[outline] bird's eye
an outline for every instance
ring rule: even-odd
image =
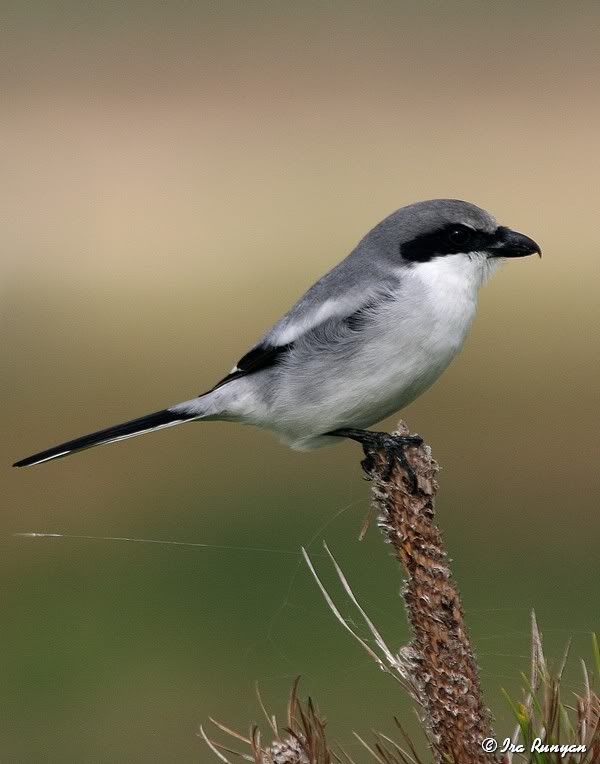
[[[472,240],[474,232],[470,229],[464,226],[453,226],[448,232],[447,236],[449,241],[452,245],[461,247],[469,244]]]

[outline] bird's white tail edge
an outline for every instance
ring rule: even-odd
[[[73,453],[97,446],[116,442],[187,422],[203,418],[203,413],[198,409],[202,408],[196,403],[196,410],[187,412],[182,404],[146,415],[66,442],[28,457],[17,462],[12,466],[19,467],[31,466],[67,456]]]

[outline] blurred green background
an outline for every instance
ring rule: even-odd
[[[330,720],[330,735],[357,753],[351,730],[391,729],[394,713],[415,729],[409,703],[332,618],[296,552],[305,543],[334,592],[339,593],[319,544],[327,539],[372,618],[394,647],[408,640],[396,567],[374,529],[361,545],[356,539],[369,500],[354,444],[302,455],[283,448],[267,434],[221,423],[175,429],[25,471],[10,470],[11,461],[61,440],[174,403],[211,386],[308,285],[345,255],[368,228],[397,207],[422,198],[455,196],[476,202],[541,243],[545,257],[509,263],[482,292],[480,312],[464,352],[436,386],[404,412],[412,428],[427,437],[443,467],[438,511],[464,600],[488,698],[503,736],[513,729],[499,687],[518,692],[520,671],[527,670],[529,609],[536,607],[549,655],[557,656],[570,634],[577,654],[588,655],[590,630],[599,627],[598,401],[599,279],[599,10],[596,2],[220,2],[3,3],[3,207],[2,286],[3,387],[0,694],[2,698],[0,758],[3,762],[208,762],[212,758],[195,733],[210,714],[242,729],[259,717],[252,684],[258,679],[266,702],[280,712],[296,674]],[[22,530],[201,542],[210,548],[100,541],[14,538]]]

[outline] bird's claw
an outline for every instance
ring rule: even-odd
[[[361,462],[361,466],[365,474],[365,479],[372,480],[375,469],[375,452],[383,453],[386,462],[380,477],[385,481],[389,480],[396,463],[400,464],[406,475],[407,486],[413,494],[419,486],[416,474],[406,456],[405,451],[406,447],[422,445],[423,439],[417,435],[392,435],[388,433],[366,430],[340,429],[327,434],[348,438],[357,441],[362,445],[365,457]]]

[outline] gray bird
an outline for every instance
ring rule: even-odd
[[[461,200],[441,199],[416,203],[397,210],[373,228],[345,259],[314,284],[294,306],[249,350],[225,377],[206,393],[168,408],[64,443],[15,463],[18,468],[59,458],[80,450],[191,421],[213,420],[234,421],[269,429],[294,449],[311,449],[348,437],[367,445],[380,434],[362,430],[409,404],[432,385],[460,350],[475,314],[478,290],[505,259],[542,253],[536,241],[501,225],[485,210]]]

